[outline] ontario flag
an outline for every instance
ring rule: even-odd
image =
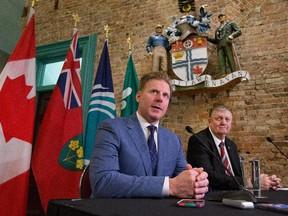
[[[83,167],[83,155],[84,157],[82,138],[83,129],[82,122],[82,105],[80,67],[80,54],[78,46],[78,31],[75,27],[72,41],[69,49],[61,72],[52,94],[46,110],[40,127],[38,136],[32,158],[32,167],[37,185],[42,205],[46,213],[48,203],[50,199],[70,198],[79,198],[79,182]]]
[[[98,126],[103,120],[116,117],[116,110],[114,93],[112,77],[108,47],[108,41],[106,38],[104,45],[99,64],[93,88],[90,102],[89,107],[86,130],[85,143],[85,165],[89,164],[92,151],[94,144],[95,137],[96,133],[96,130]]]
[[[29,21],[7,63],[0,75],[0,209],[1,215],[20,216],[26,215],[26,210],[28,194],[29,173],[34,129],[35,107],[35,96],[36,92],[35,85],[36,70],[35,59],[36,50],[35,45],[35,11],[31,7]]]

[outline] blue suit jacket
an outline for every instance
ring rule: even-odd
[[[187,163],[184,155],[180,138],[169,130],[161,126],[158,127],[158,153],[157,176],[152,176],[150,155],[146,139],[140,124],[135,113],[129,117],[105,120],[99,126],[97,130],[94,147],[90,162],[90,178],[92,190],[92,197],[162,197],[162,190],[165,176],[174,177],[184,170]]]

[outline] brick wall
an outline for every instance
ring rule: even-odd
[[[189,135],[185,130],[186,125],[192,126],[195,132],[207,127],[207,111],[213,103],[221,101],[232,107],[234,112],[233,127],[229,137],[236,142],[240,153],[244,157],[247,164],[250,159],[261,159],[261,171],[270,174],[275,173],[282,177],[283,185],[288,187],[288,162],[273,146],[266,141],[266,136],[271,136],[287,155],[288,153],[288,71],[288,46],[286,40],[288,29],[288,0],[254,0],[249,1],[233,0],[228,1],[218,0],[212,1],[196,0],[196,8],[208,2],[208,10],[213,14],[212,27],[206,34],[213,36],[218,22],[217,17],[219,12],[224,11],[228,15],[228,19],[236,21],[241,28],[243,33],[236,41],[236,46],[242,69],[250,72],[251,78],[249,82],[241,83],[229,91],[216,94],[201,93],[193,95],[187,94],[173,98],[168,112],[163,120],[162,124],[178,134],[183,139],[183,150],[186,152]],[[169,17],[174,16],[179,17],[184,15],[178,12],[178,0],[148,0],[144,1],[136,0],[112,0],[108,1],[92,0],[59,0],[58,10],[54,9],[54,0],[45,0],[36,4],[36,39],[37,45],[41,45],[55,42],[70,39],[73,27],[72,14],[78,13],[81,19],[78,24],[79,34],[81,36],[97,33],[97,47],[95,69],[96,73],[105,38],[103,27],[108,24],[110,28],[109,41],[109,47],[117,109],[117,113],[120,113],[120,106],[122,86],[128,58],[128,46],[126,42],[126,32],[130,35],[132,42],[133,59],[139,77],[148,72],[151,66],[151,62],[146,53],[145,46],[150,34],[154,32],[155,23],[162,23],[166,28],[170,23]],[[215,46],[208,44],[209,64],[205,72],[212,74],[217,71],[217,64]]]

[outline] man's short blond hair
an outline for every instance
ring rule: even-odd
[[[139,85],[139,89],[138,89],[139,91],[143,90],[147,82],[151,80],[162,80],[166,82],[169,86],[170,90],[170,93],[172,93],[172,89],[169,77],[168,77],[167,73],[163,72],[159,71],[161,72],[152,72],[144,75],[141,79]]]

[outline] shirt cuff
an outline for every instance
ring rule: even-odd
[[[165,197],[169,197],[169,178],[167,175],[164,180],[164,182],[162,190],[162,196]]]

